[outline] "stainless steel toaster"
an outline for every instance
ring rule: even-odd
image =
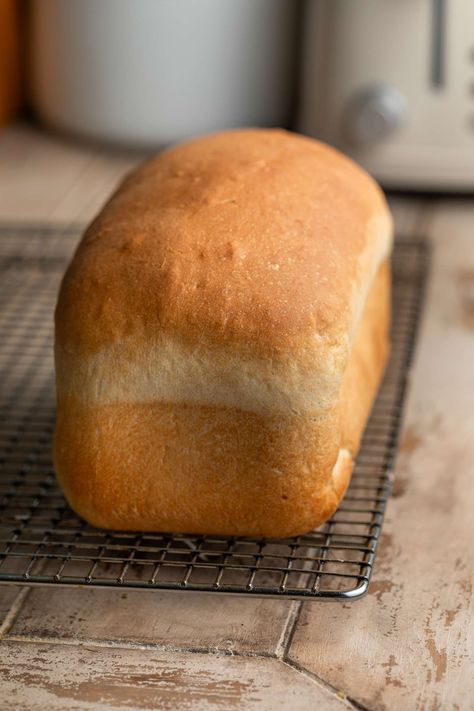
[[[474,186],[474,0],[307,0],[306,7],[302,86],[298,125],[299,130],[332,143],[354,157],[387,187],[423,189],[471,190]]]

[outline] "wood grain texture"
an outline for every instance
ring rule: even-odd
[[[394,709],[474,709],[474,635],[473,631],[474,533],[474,479],[472,471],[474,456],[474,248],[473,233],[474,205],[440,207],[429,229],[435,252],[422,332],[411,380],[410,392],[394,485],[369,596],[357,604],[324,608],[306,603],[294,637],[289,656],[371,710]]]
[[[102,709],[109,711],[150,709],[168,711],[205,711],[233,709],[271,711],[279,709],[333,711],[347,711],[351,708],[348,703],[304,675],[277,660],[264,659],[257,661],[249,658],[200,654],[166,654],[143,650],[107,649],[34,644],[10,644],[3,642],[0,646],[0,682],[2,708],[28,709],[28,711],[90,711]]]
[[[125,641],[135,644],[148,644],[194,650],[204,649],[215,652],[273,655],[278,653],[280,643],[292,605],[290,601],[275,601],[200,594],[180,594],[157,591],[142,592],[72,589],[37,589],[32,591],[11,631],[13,636],[83,641]]]

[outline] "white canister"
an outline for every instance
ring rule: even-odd
[[[298,4],[295,0],[33,0],[32,35],[32,99],[36,111],[45,122],[55,127],[96,139],[138,146],[161,146],[199,133],[245,125],[286,125],[292,107]]]

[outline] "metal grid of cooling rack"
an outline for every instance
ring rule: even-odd
[[[94,529],[83,522],[69,509],[55,481],[50,454],[54,415],[52,344],[52,313],[60,278],[80,234],[79,228],[20,227],[0,225],[0,363],[1,383],[0,406],[0,582],[35,584],[58,584],[203,591],[301,599],[356,599],[367,591],[389,491],[406,382],[414,343],[427,265],[427,249],[423,241],[398,241],[393,258],[394,290],[393,348],[387,373],[369,422],[347,496],[335,515],[325,525],[309,534],[287,539],[235,538],[215,536],[111,532]]]

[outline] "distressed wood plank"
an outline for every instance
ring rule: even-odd
[[[165,654],[147,650],[107,649],[26,643],[2,643],[0,647],[0,681],[2,704],[31,711],[96,710],[149,709],[207,711],[214,709],[255,709],[273,711],[277,709],[335,711],[348,711],[351,707],[347,702],[302,674],[276,660],[201,654]]]
[[[433,218],[430,229],[435,251],[424,323],[413,372],[400,454],[397,461],[395,485],[369,595],[358,604],[321,608],[306,603],[291,646],[290,657],[370,709],[471,709],[474,690],[473,578],[474,574],[474,474],[474,202],[442,204]]]
[[[145,592],[47,588],[32,591],[11,632],[15,637],[85,640],[120,641],[161,645],[189,649],[206,649],[212,651],[273,655],[277,653],[291,608],[292,602],[240,598],[228,596],[153,591]]]

